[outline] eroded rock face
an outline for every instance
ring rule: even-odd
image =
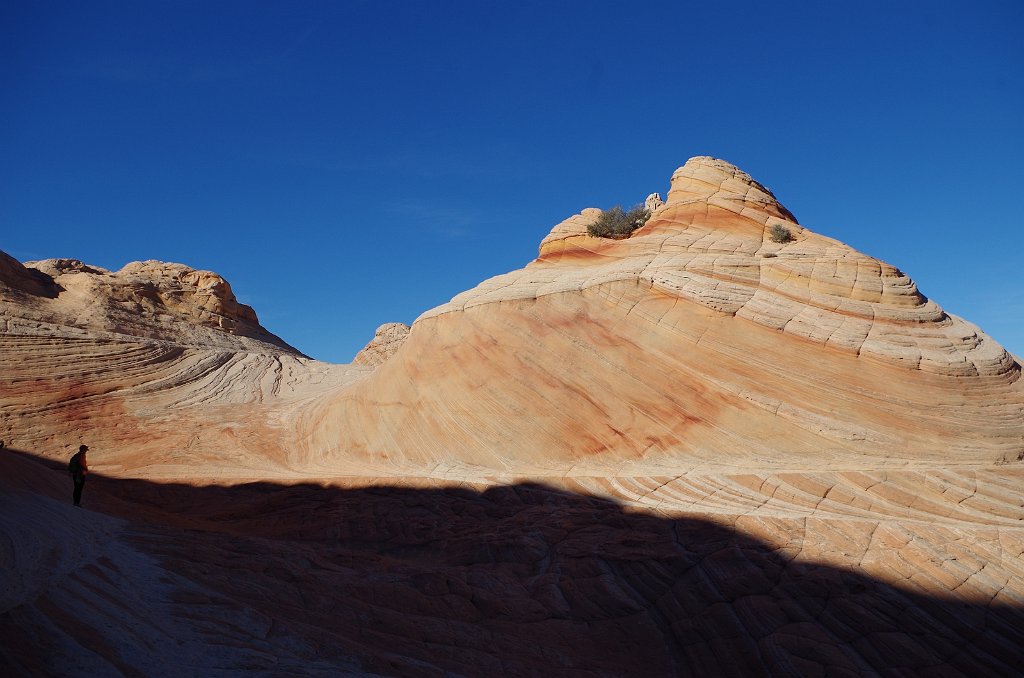
[[[644,206],[647,212],[652,212],[661,207],[664,203],[659,193],[652,193],[645,199]]]
[[[374,367],[381,364],[390,358],[400,347],[408,336],[410,328],[403,323],[387,323],[377,328],[374,338],[353,358],[353,364]]]
[[[22,301],[27,296],[34,296],[53,297],[60,291],[53,279],[44,272],[27,267],[5,253],[0,251],[0,291],[4,296],[5,300],[13,301],[17,300]]]
[[[105,332],[207,346],[242,347],[246,343],[230,339],[227,335],[247,338],[295,353],[294,349],[263,328],[252,308],[238,302],[226,280],[213,272],[196,270],[180,264],[151,261],[129,263],[119,271],[113,272],[72,259],[50,259],[16,266],[7,262],[0,274],[5,284],[4,296],[21,302],[16,305],[0,305],[0,323],[16,323],[23,330],[32,326],[72,328],[80,332]]]
[[[118,274],[130,280],[136,287],[129,287],[129,296],[140,302],[150,300],[161,303],[167,308],[187,316],[196,324],[232,332],[241,326],[258,326],[259,322],[253,309],[237,301],[227,281],[214,272],[194,270],[186,266],[153,261],[129,263]]]

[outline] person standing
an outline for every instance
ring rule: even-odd
[[[85,478],[88,473],[87,454],[88,446],[83,444],[79,446],[79,450],[71,459],[69,465],[69,472],[72,477],[74,485],[73,498],[73,502],[75,506],[79,506],[81,501],[81,497],[85,482]]]

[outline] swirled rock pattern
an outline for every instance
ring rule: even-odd
[[[287,415],[302,402],[364,376],[368,368],[330,365],[309,359],[263,328],[251,308],[237,302],[227,282],[217,274],[159,262],[134,262],[115,273],[74,260],[55,259],[23,265],[9,258],[0,260],[0,434],[0,439],[51,457],[65,458],[84,440],[104,451],[102,465],[111,472],[153,476],[236,476],[240,471],[253,477],[272,477],[290,468],[293,436]]]
[[[488,280],[405,326],[385,324],[350,366],[311,361],[265,329],[219,275],[174,264],[141,261],[114,273],[70,258],[23,264],[0,253],[0,470],[0,673],[7,675],[933,675],[1014,675],[1024,664],[1024,384],[1019,361],[974,325],[945,312],[898,269],[809,230],[760,183],[727,162],[701,156],[675,171],[665,203],[650,199],[651,219],[628,239],[603,241],[586,234],[601,210],[587,209],[554,227],[529,266]],[[84,440],[92,447],[84,511],[69,503],[66,458]]]
[[[207,486],[96,478],[84,512],[58,500],[57,474],[8,452],[0,457],[0,558],[11,566],[0,594],[0,665],[13,675],[187,674],[252,675],[651,675],[1014,675],[1024,657],[1023,532],[1018,522],[1021,470],[906,474],[814,475],[715,477],[652,481],[620,479],[626,496],[641,491],[660,508],[611,501],[582,492],[592,480],[554,486],[529,483],[495,486],[377,478],[373,483]],[[899,496],[917,482],[928,486],[921,503]],[[935,506],[957,513],[947,521]],[[685,494],[690,504],[672,503]]]
[[[729,163],[700,156],[675,171],[666,203],[655,209],[645,226],[623,241],[587,236],[586,227],[600,212],[590,208],[556,226],[541,244],[539,259],[522,269],[492,278],[421,316],[400,353],[370,378],[306,413],[309,431],[327,431],[326,442],[348,466],[404,468],[408,473],[509,473],[629,475],[711,468],[886,468],[1016,460],[1024,451],[1024,389],[1019,362],[980,329],[943,311],[896,268],[802,227],[768,190]],[[776,224],[790,234],[787,242],[774,242],[771,233]]]

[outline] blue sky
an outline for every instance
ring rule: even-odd
[[[525,266],[552,225],[585,207],[636,203],[655,190],[665,195],[672,171],[695,154],[725,158],[767,184],[804,225],[898,266],[943,307],[976,323],[1019,356],[1024,356],[1024,76],[1024,2],[661,2],[634,7],[618,2],[16,2],[0,0],[0,248],[21,260],[67,256],[115,270],[136,259],[175,261],[221,273],[269,329],[314,358],[347,363],[383,322],[406,322],[486,278]]]

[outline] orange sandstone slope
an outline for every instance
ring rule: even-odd
[[[585,232],[600,211],[588,209],[556,226],[541,244],[539,257],[523,269],[492,278],[419,317],[407,339],[371,376],[305,409],[300,420],[301,454],[323,471],[472,477],[483,474],[607,476],[675,475],[689,470],[909,468],[1018,461],[1024,453],[1024,384],[1019,363],[979,328],[945,312],[897,268],[802,227],[765,187],[725,161],[697,156],[676,171],[665,203],[655,208],[647,224],[625,240],[596,239]],[[769,235],[776,223],[790,231],[790,242],[775,243]]]
[[[523,269],[491,279],[422,316],[411,329],[386,324],[352,365],[331,365],[308,359],[262,328],[251,308],[238,303],[223,277],[175,264],[136,262],[115,273],[68,259],[21,264],[0,252],[0,439],[45,456],[63,458],[82,439],[102,449],[95,460],[103,472],[158,477],[220,478],[367,475],[485,479],[490,476],[674,476],[687,472],[881,469],[988,465],[1019,460],[1024,451],[1024,387],[1018,362],[978,328],[945,313],[897,269],[802,228],[769,191],[727,162],[695,157],[675,173],[665,205],[654,201],[651,220],[627,240],[602,240],[585,235],[598,210],[586,210],[556,226],[541,244],[540,257]],[[768,236],[776,224],[789,229],[793,241],[777,244]]]

